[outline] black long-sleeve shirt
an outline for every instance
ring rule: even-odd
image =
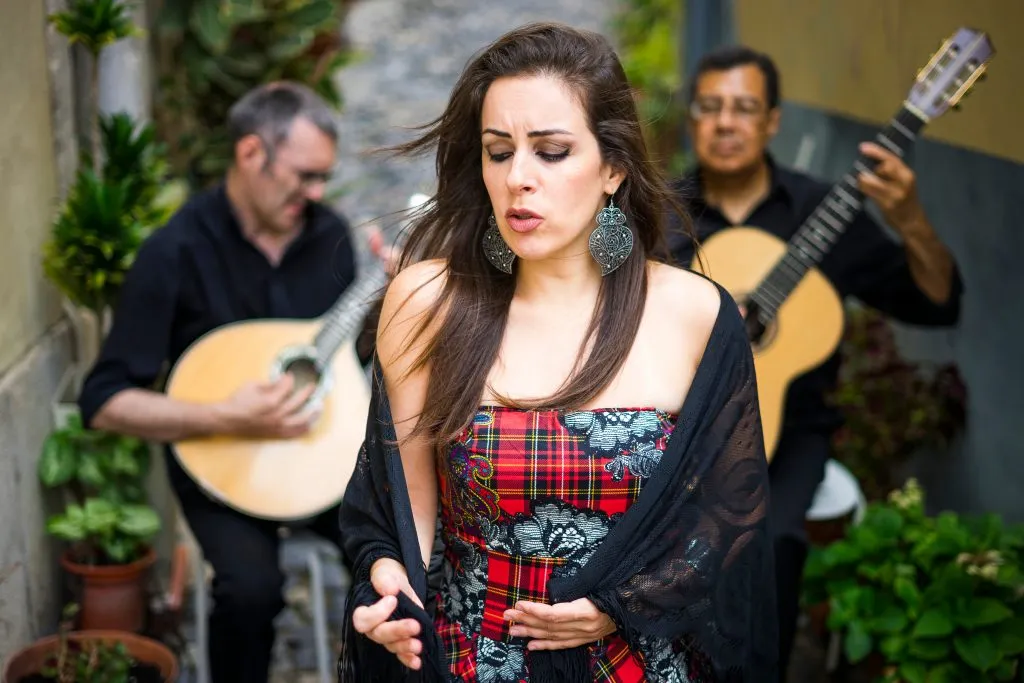
[[[920,290],[912,276],[906,250],[862,210],[819,264],[819,269],[844,298],[851,297],[904,323],[923,326],[950,326],[958,321],[963,286],[958,270],[954,267],[953,284],[950,296],[944,304],[937,304]],[[832,186],[795,171],[778,166],[768,157],[771,179],[769,193],[739,225],[758,227],[784,240],[789,240],[828,194]],[[840,414],[827,404],[826,396],[836,385],[840,359],[838,350],[826,362],[793,381],[787,396],[783,431],[832,431],[842,423]],[[707,204],[702,195],[698,170],[694,170],[674,184],[678,197],[690,211],[699,241],[734,225],[716,208]],[[694,255],[691,241],[676,238],[671,243],[673,256],[682,265],[690,264]]]
[[[356,260],[347,221],[320,204],[308,204],[304,230],[290,245],[276,267],[242,233],[222,184],[193,196],[164,227],[145,240],[125,280],[113,318],[113,324],[96,363],[84,383],[79,400],[83,422],[89,426],[99,409],[118,392],[131,388],[151,388],[167,365],[173,365],[192,343],[207,332],[227,323],[260,318],[312,319],[324,314],[356,277]]]

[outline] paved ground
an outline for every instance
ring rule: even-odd
[[[554,20],[608,33],[608,22],[616,4],[611,0],[509,0],[500,4],[475,0],[361,0],[351,9],[346,33],[362,57],[338,75],[346,102],[341,117],[342,134],[337,185],[342,194],[336,206],[357,225],[404,208],[409,195],[433,190],[433,158],[397,159],[370,154],[370,149],[411,139],[413,133],[402,128],[428,122],[441,112],[456,78],[470,56],[509,29],[530,21]],[[311,652],[302,644],[307,634],[305,589],[300,581],[289,594],[294,608],[283,616],[275,683],[316,681],[308,669]],[[807,636],[800,641],[790,683],[823,681],[823,653]],[[384,219],[379,222],[387,228],[395,219]]]
[[[433,158],[409,160],[367,155],[370,148],[407,141],[415,134],[402,128],[426,123],[441,113],[459,73],[472,55],[511,28],[535,20],[559,20],[581,28],[606,31],[613,4],[610,0],[511,0],[501,3],[478,0],[359,0],[350,12],[347,34],[363,58],[340,73],[339,80],[346,102],[341,116],[342,134],[338,180],[345,193],[337,205],[351,220],[359,222],[403,209],[409,194],[422,191],[433,192]]]

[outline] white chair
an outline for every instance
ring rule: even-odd
[[[837,461],[830,459],[826,464],[824,479],[819,486],[806,517],[807,521],[824,521],[838,519],[853,512],[853,522],[858,525],[863,518],[866,508],[866,501],[857,480],[847,468]]]
[[[282,540],[281,555],[296,554],[304,558],[305,565],[309,573],[309,597],[313,615],[313,631],[319,683],[331,683],[333,670],[327,615],[327,595],[324,577],[323,561],[340,562],[340,555],[336,546],[313,534],[300,531],[294,532]],[[195,619],[195,647],[196,683],[213,683],[210,674],[208,656],[208,616],[210,608],[210,595],[207,589],[208,567],[196,543],[191,559],[193,580],[193,607]]]

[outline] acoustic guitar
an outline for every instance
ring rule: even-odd
[[[220,435],[177,441],[171,447],[182,467],[210,497],[248,515],[278,522],[294,522],[308,519],[336,504],[343,496],[363,441],[371,394],[368,376],[360,364],[353,344],[365,315],[389,277],[381,267],[375,267],[355,281],[320,319],[310,321],[264,319],[235,322],[217,328],[196,340],[177,362],[168,377],[166,393],[177,400],[209,404],[225,400],[246,382],[274,380],[286,373],[294,375],[296,391],[314,382],[316,386],[302,410],[320,413],[308,433],[292,439],[250,438]],[[409,210],[418,206],[427,197],[415,194],[409,201]]]
[[[852,170],[844,175],[787,243],[758,227],[746,226],[724,229],[705,240],[690,266],[720,283],[735,299],[746,307],[747,332],[752,344],[766,451],[771,461],[780,435],[786,392],[794,379],[825,362],[836,351],[845,327],[842,298],[817,266],[862,208],[863,198],[855,176],[876,166],[875,160],[862,155],[854,162]],[[987,34],[962,27],[946,40],[918,75],[899,111],[875,138],[876,143],[903,158],[925,125],[959,103],[985,71],[995,51]]]

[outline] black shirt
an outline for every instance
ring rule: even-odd
[[[962,282],[955,267],[952,293],[945,304],[937,304],[920,290],[913,278],[905,249],[862,209],[819,265],[819,269],[843,297],[852,297],[904,323],[925,326],[946,326],[955,324],[959,317]],[[739,225],[756,226],[784,240],[790,239],[826,196],[832,186],[795,171],[777,166],[768,156],[771,179],[769,193]],[[840,413],[828,405],[827,395],[836,385],[840,359],[838,350],[825,363],[794,381],[787,395],[783,431],[803,430],[832,431],[842,423]],[[690,211],[698,241],[733,225],[719,210],[707,204],[701,195],[698,169],[674,183],[678,197]],[[673,256],[680,264],[689,265],[693,256],[693,246],[687,239],[672,243]]]
[[[167,363],[173,365],[194,340],[215,328],[228,323],[257,318],[311,319],[323,315],[355,278],[355,255],[347,222],[325,207],[314,203],[308,204],[304,231],[289,245],[280,263],[275,267],[242,233],[222,185],[193,196],[171,220],[143,243],[122,287],[112,326],[97,362],[84,383],[79,402],[83,422],[88,426],[98,411],[115,394],[127,388],[152,388]]]

